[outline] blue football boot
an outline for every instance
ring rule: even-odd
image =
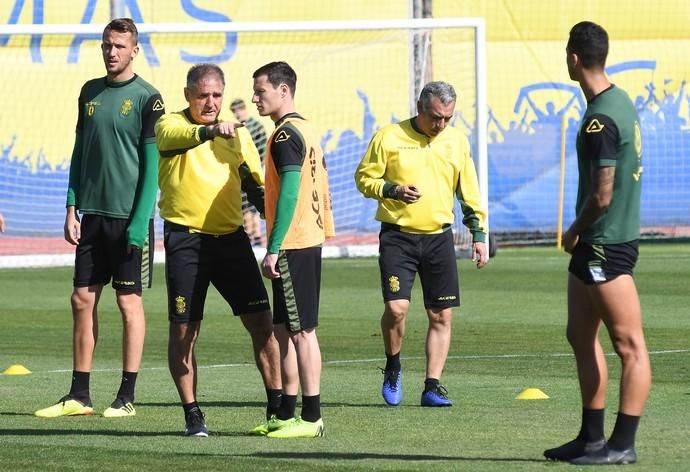
[[[439,385],[434,389],[428,390],[423,391],[421,398],[421,407],[448,407],[453,405],[453,403],[447,396],[447,390],[443,386]]]
[[[388,370],[380,369],[384,376],[384,379],[381,392],[384,400],[389,406],[396,406],[402,402],[402,377],[401,370]]]

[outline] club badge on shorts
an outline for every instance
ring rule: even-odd
[[[400,289],[400,284],[399,280],[397,276],[390,276],[388,280],[389,284],[389,288],[391,292],[395,293],[399,291]]]

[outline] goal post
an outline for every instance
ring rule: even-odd
[[[343,21],[174,23],[139,23],[140,51],[133,70],[161,91],[168,113],[186,107],[182,91],[187,70],[196,62],[216,62],[227,74],[223,113],[230,117],[229,104],[235,97],[250,102],[253,70],[268,62],[283,59],[295,68],[298,78],[295,101],[299,112],[318,126],[329,172],[338,237],[326,245],[325,256],[376,255],[378,226],[374,219],[376,201],[362,197],[355,188],[353,173],[377,127],[406,118],[414,114],[416,98],[410,91],[426,79],[409,75],[411,60],[428,61],[431,80],[444,80],[454,85],[458,95],[453,125],[462,129],[470,141],[480,183],[483,205],[488,208],[486,61],[486,35],[484,18],[416,19]],[[3,102],[8,108],[6,116],[13,116],[0,131],[0,209],[7,221],[7,231],[0,246],[0,267],[28,265],[70,264],[73,248],[62,240],[65,195],[77,113],[76,106],[79,88],[88,79],[105,75],[98,45],[104,25],[86,24],[38,25],[0,25],[0,53]],[[413,37],[425,34],[425,54],[411,58]],[[458,205],[455,227],[459,243],[467,239]],[[21,99],[29,87],[32,92],[30,108]],[[259,118],[270,132],[273,126],[269,119]],[[156,216],[157,235],[162,235],[160,219]]]

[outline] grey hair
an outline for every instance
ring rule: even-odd
[[[195,87],[201,80],[207,76],[213,75],[220,79],[221,83],[225,86],[224,74],[221,68],[215,64],[205,63],[197,64],[190,68],[187,74],[187,88]]]
[[[444,105],[455,102],[457,97],[453,86],[446,82],[442,81],[433,81],[426,84],[421,91],[419,98],[419,102],[421,103],[424,110],[428,110],[431,105],[432,97],[436,97]]]

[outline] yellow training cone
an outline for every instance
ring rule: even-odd
[[[516,399],[521,400],[530,400],[547,399],[550,397],[544,393],[544,392],[537,388],[528,388],[523,390],[520,394],[516,396]]]
[[[20,364],[15,364],[10,366],[6,369],[3,372],[4,375],[24,375],[31,374],[31,372],[27,368]]]

